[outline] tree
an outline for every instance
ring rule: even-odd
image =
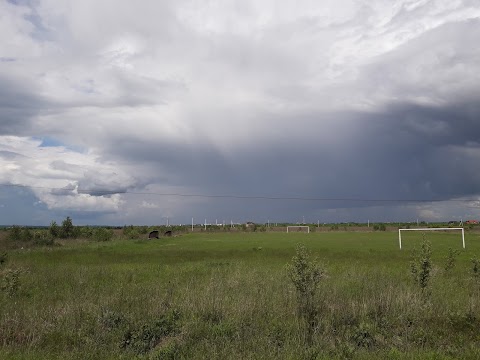
[[[70,238],[74,236],[74,228],[72,220],[68,215],[67,217],[62,223],[60,234],[62,238]]]
[[[50,223],[50,227],[49,229],[50,235],[54,238],[58,238],[60,234],[60,229],[58,225],[55,221],[53,221]]]

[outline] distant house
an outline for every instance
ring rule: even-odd
[[[476,220],[468,220],[464,223],[467,225],[479,224],[480,223]]]
[[[150,232],[148,236],[149,239],[159,239],[159,232],[158,230],[154,230]]]

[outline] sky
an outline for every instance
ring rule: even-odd
[[[242,222],[302,222],[432,221],[480,219],[480,2],[476,0],[283,0],[171,0],[0,0],[0,224],[43,225],[71,216],[75,224],[143,224],[184,223]]]

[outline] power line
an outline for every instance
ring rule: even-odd
[[[297,201],[328,202],[357,202],[380,203],[421,203],[444,202],[458,202],[462,203],[473,202],[478,202],[480,199],[401,199],[397,198],[385,199],[361,198],[347,198],[307,197],[283,196],[268,196],[246,195],[211,194],[172,193],[148,192],[100,190],[77,189],[77,194],[86,194],[96,196],[101,196],[117,194],[132,195],[147,195],[154,196],[177,197],[204,198],[233,199],[256,200],[274,200]],[[71,191],[72,189],[24,185],[18,184],[0,184],[3,187],[13,187],[39,189],[54,191]]]

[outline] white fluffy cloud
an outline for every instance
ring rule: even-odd
[[[122,192],[135,184],[135,179],[120,169],[114,163],[101,161],[95,154],[88,152],[83,153],[70,150],[63,146],[47,147],[41,147],[42,141],[29,138],[9,136],[0,136],[0,182],[4,184],[19,185],[29,187],[39,199],[43,203],[50,209],[72,209],[78,211],[92,211],[105,212],[118,211],[123,202],[118,192]]]

